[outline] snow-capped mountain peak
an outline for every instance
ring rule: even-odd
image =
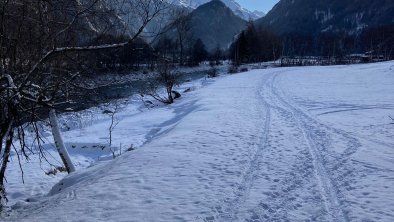
[[[228,7],[238,16],[245,20],[255,20],[265,15],[263,12],[257,11],[251,11],[242,7],[239,3],[234,0],[220,0]],[[211,0],[170,0],[171,3],[181,6],[194,9],[201,5],[208,3]]]

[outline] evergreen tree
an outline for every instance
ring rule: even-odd
[[[192,55],[190,65],[194,66],[199,65],[199,63],[207,59],[208,55],[208,53],[204,44],[201,39],[197,39],[194,44],[192,48]]]
[[[258,29],[251,23],[248,27],[246,31],[241,32],[236,41],[232,45],[230,49],[230,53],[233,60],[236,65],[240,65],[241,63],[260,62],[265,61],[276,60],[280,56],[282,49],[282,43],[279,37],[272,32],[268,29],[264,28]]]
[[[224,54],[219,45],[217,45],[214,51],[211,55],[211,59],[213,62],[214,60],[217,65],[221,59],[222,60],[224,56]]]

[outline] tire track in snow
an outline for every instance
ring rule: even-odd
[[[248,196],[249,191],[253,184],[257,176],[260,163],[261,157],[265,148],[268,144],[268,137],[270,130],[271,109],[269,105],[263,100],[257,100],[262,103],[258,105],[264,110],[265,114],[264,118],[265,118],[262,134],[259,141],[260,141],[257,145],[256,153],[255,153],[242,177],[241,181],[235,188],[231,196],[226,198],[222,200],[220,206],[216,206],[214,210],[216,213],[216,217],[206,217],[203,221],[223,221],[227,222],[231,221],[235,221],[238,219],[237,215],[240,208],[245,201]],[[261,98],[261,92],[257,89],[257,98]],[[265,81],[263,79],[263,84]]]
[[[245,216],[245,221],[250,222],[273,221],[290,221],[294,220],[299,221],[309,220],[314,221],[327,221],[327,217],[324,201],[319,188],[318,182],[314,174],[314,169],[311,156],[301,132],[291,112],[285,109],[273,98],[271,90],[272,82],[273,78],[269,78],[264,84],[262,94],[262,100],[271,107],[271,129],[268,141],[270,141],[265,151],[265,155],[262,157],[263,167],[260,171],[261,175],[259,180],[262,184],[262,188],[255,187],[255,194],[260,196],[258,201],[252,199],[250,204],[246,209]],[[278,72],[268,74],[271,77]],[[286,143],[291,140],[291,145]]]
[[[284,107],[286,107],[293,116],[303,134],[304,138],[308,145],[309,152],[311,154],[316,177],[319,183],[321,192],[330,221],[347,221],[347,220],[343,212],[341,204],[338,197],[337,192],[326,169],[323,158],[320,153],[318,148],[319,142],[314,139],[313,131],[321,136],[324,136],[314,124],[313,122],[309,121],[305,113],[298,109],[293,106],[288,102],[281,96],[279,94],[275,88],[274,83],[278,75],[274,73],[270,88],[272,95],[276,97],[280,101]]]
[[[331,177],[334,187],[337,187],[337,193],[343,205],[347,202],[342,194],[354,189],[354,185],[357,181],[355,178],[360,176],[365,169],[363,164],[355,163],[351,157],[362,147],[362,140],[373,142],[384,146],[391,147],[389,144],[374,140],[370,138],[363,138],[355,134],[320,122],[301,109],[295,107],[297,105],[290,105],[295,109],[299,110],[309,126],[314,126],[316,130],[315,131],[314,136],[319,151],[324,153],[323,159],[327,164],[332,173]],[[274,87],[273,88],[276,92],[277,97],[282,100],[288,97],[283,90],[279,90]],[[336,152],[335,150],[338,145],[346,147],[342,152]],[[335,138],[337,143],[341,144],[333,144]],[[289,102],[285,100],[285,103],[290,104]],[[345,217],[347,218],[347,212],[345,208],[346,213]],[[278,91],[280,91],[282,96],[280,96]],[[313,103],[318,103],[320,102],[313,101]],[[322,145],[323,141],[327,144]],[[316,137],[320,138],[316,141]],[[348,202],[347,205],[352,204]],[[330,147],[330,149],[326,148]]]

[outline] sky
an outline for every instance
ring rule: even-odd
[[[280,0],[237,0],[238,3],[243,7],[252,11],[256,10],[265,12],[266,13]]]

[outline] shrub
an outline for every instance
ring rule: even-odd
[[[242,67],[240,70],[240,72],[247,72],[248,70],[248,68],[246,67]]]
[[[213,78],[218,76],[218,72],[217,68],[213,67],[211,67],[207,72],[209,78]]]
[[[180,73],[173,70],[168,64],[164,64],[158,68],[158,76],[147,83],[147,84],[142,91],[141,94],[146,94],[159,101],[166,104],[171,104],[175,101],[173,100],[181,96],[180,93],[173,90],[174,86],[178,85],[180,82]],[[160,87],[164,87],[166,91],[166,95],[165,96],[159,95],[158,91]]]
[[[240,72],[238,70],[238,67],[234,65],[231,65],[228,70],[228,73],[232,74]]]

